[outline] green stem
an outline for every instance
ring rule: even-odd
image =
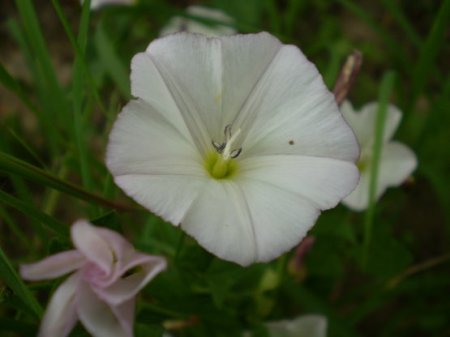
[[[379,94],[378,104],[378,108],[375,127],[375,138],[373,146],[373,154],[370,174],[369,193],[369,205],[365,215],[363,246],[363,253],[362,257],[363,267],[367,267],[368,256],[371,242],[373,222],[374,222],[375,208],[375,200],[378,180],[380,159],[382,149],[385,124],[390,96],[392,92],[395,81],[395,72],[389,71],[383,77]]]

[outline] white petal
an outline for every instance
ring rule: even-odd
[[[362,148],[370,147],[373,145],[376,120],[379,107],[378,102],[372,102],[365,105],[360,112],[356,112],[353,108],[350,102],[346,101],[341,106],[341,111],[343,114],[345,119],[353,129]],[[400,110],[393,105],[388,105],[384,129],[384,133],[383,140],[386,142],[392,138],[401,120],[402,115]]]
[[[309,337],[326,337],[327,325],[327,321],[325,317],[320,315],[304,315],[292,320],[285,320],[267,323],[267,327],[269,331],[269,336],[274,337],[298,337],[302,336]]]
[[[243,143],[242,156],[286,154],[296,154],[323,157],[328,157],[342,160],[353,161],[357,159],[359,151],[355,136],[343,118],[335,102],[334,97],[325,86],[322,79],[314,65],[309,62],[296,46],[282,46],[260,78],[248,97],[237,118],[233,127],[249,131]]]
[[[152,108],[145,112],[148,114],[158,114],[158,117],[164,119],[185,137],[190,139],[189,131],[186,126],[182,115],[173,97],[159,71],[153,62],[151,56],[147,53],[139,53],[133,57],[131,65],[132,70],[131,75],[131,85],[132,95],[146,101]]]
[[[239,35],[221,39],[223,59],[222,60],[224,69],[223,76],[223,87],[221,95],[222,109],[222,114],[216,118],[220,118],[220,134],[215,137],[222,137],[223,128],[234,121],[244,106],[266,70],[270,66],[282,45],[276,38],[266,33]]]
[[[47,337],[58,336],[63,337],[68,335],[75,325],[77,320],[76,308],[78,287],[80,280],[80,274],[75,273],[60,285],[53,295],[49,303],[44,316],[42,320],[38,336],[41,337]]]
[[[96,227],[83,220],[79,220],[72,225],[71,230],[72,241],[77,249],[84,255],[86,259],[96,264],[107,273],[110,273],[113,261],[113,255],[108,243],[99,234]]]
[[[398,142],[390,142],[384,146],[381,154],[380,163],[379,184],[383,187],[398,186],[408,178],[417,166],[417,159],[414,153],[406,146]]]
[[[165,219],[177,225],[192,202],[201,186],[207,178],[207,174],[203,166],[203,160],[192,142],[187,139],[143,101],[139,100],[130,102],[121,114],[115,124],[111,133],[107,153],[107,165],[115,178],[115,182],[130,196],[140,203]]]
[[[352,193],[345,198],[342,202],[345,205],[349,208],[355,211],[362,211],[368,207],[369,199],[369,193],[370,175],[369,173],[370,167],[367,167],[365,171],[361,173],[360,179],[358,184]]]
[[[256,261],[267,261],[276,257],[294,246],[302,239],[308,229],[312,226],[319,212],[308,202],[297,196],[270,185],[257,182],[242,181],[235,183],[227,181],[210,181],[203,192],[192,206],[182,223],[182,227],[209,251],[222,258],[245,266]]]
[[[380,163],[375,200],[377,200],[381,197],[388,187],[398,186],[407,179],[417,166],[417,160],[414,153],[406,146],[397,142],[389,142],[383,146],[380,159]],[[369,196],[370,176],[372,168],[371,161],[361,174],[361,178],[357,187],[348,197],[343,200],[343,203],[350,208],[357,211],[361,211],[367,208],[369,203]]]
[[[209,251],[224,259],[238,263],[242,265],[247,265],[255,261],[257,250],[255,239],[255,235],[253,226],[244,197],[239,187],[235,183],[228,181],[222,181],[210,180],[204,187],[201,193],[190,208],[183,220],[181,225],[184,230],[191,235],[204,247]]]
[[[89,285],[80,287],[79,300],[77,309],[79,318],[86,330],[95,337],[129,337],[133,336],[132,325],[134,313],[134,299],[130,300],[130,303],[125,302],[123,308],[126,310],[121,310],[121,307],[110,306],[101,300],[91,289]]]
[[[312,202],[315,207],[322,210],[331,208],[337,205],[340,200],[348,195],[356,186],[359,178],[359,174],[358,170],[354,164],[350,162],[328,158],[281,155],[266,156],[247,158],[241,161],[241,170],[239,173],[239,179],[248,179],[254,181],[259,181],[274,185],[281,189],[288,191]]]
[[[27,280],[42,280],[55,278],[80,268],[86,261],[83,255],[78,250],[71,250],[50,256],[38,262],[30,264],[22,265],[20,267],[20,273],[23,278]]]
[[[111,132],[107,152],[107,164],[114,176],[131,175],[156,175],[175,174],[205,176],[205,171],[202,165],[202,159],[197,150],[193,145],[191,140],[187,139],[165,120],[150,106],[140,99],[129,103],[119,116]]]
[[[203,154],[211,148],[212,131],[219,135],[219,126],[216,120],[221,111],[222,77],[223,68],[222,63],[221,45],[219,39],[210,39],[203,36],[180,33],[172,35],[153,41],[149,46],[146,51],[161,75],[178,107],[194,141]]]

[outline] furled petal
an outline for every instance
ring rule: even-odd
[[[309,201],[318,209],[328,209],[336,206],[339,201],[350,193],[355,187],[358,181],[359,175],[357,168],[353,163],[329,158],[281,155],[276,156],[274,155],[248,158],[241,161],[241,165],[242,169],[239,173],[240,178],[263,182],[277,187],[297,195]]]
[[[60,285],[53,295],[49,303],[42,321],[41,324],[38,336],[41,337],[54,337],[52,336],[64,337],[68,335],[75,325],[77,320],[76,308],[77,302],[77,293],[81,275],[78,272],[72,275],[64,282]]]
[[[288,45],[281,47],[269,65],[264,71],[250,93],[245,104],[241,109],[233,127],[245,130],[249,130],[242,144],[242,157],[251,156],[289,154],[332,158],[348,161],[354,161],[358,158],[359,150],[354,134],[344,120],[335,102],[334,97],[325,86],[322,79],[314,65],[309,62],[297,47]]]
[[[325,337],[327,328],[327,322],[326,318],[320,315],[304,315],[292,320],[285,320],[273,322],[266,323],[270,337]]]
[[[23,278],[27,280],[42,280],[55,278],[80,268],[86,261],[83,255],[76,250],[71,250],[53,255],[35,263],[23,265],[20,266],[20,273]]]
[[[341,107],[341,111],[345,119],[353,129],[362,148],[366,148],[368,146],[372,146],[375,137],[374,133],[379,106],[378,102],[372,102],[365,105],[360,112],[356,112],[349,101],[344,101]],[[402,115],[400,110],[393,105],[388,105],[387,109],[388,109],[386,116],[383,139],[386,142],[392,138],[401,120]]]
[[[106,288],[93,288],[96,293],[105,301],[113,305],[117,305],[135,296],[149,281],[166,268],[166,261],[161,257],[142,254],[136,252],[122,271],[121,274],[121,278],[117,279],[115,283]],[[136,270],[128,275],[128,272],[133,271],[134,268]]]
[[[132,328],[134,312],[134,298],[118,307],[111,306],[102,301],[92,290],[88,284],[86,284],[82,287],[80,287],[77,311],[80,320],[87,331],[95,337],[133,337],[133,328]]]
[[[108,243],[99,234],[96,228],[84,220],[79,220],[72,225],[71,232],[72,240],[75,246],[85,257],[89,261],[93,262],[102,269],[105,273],[110,274],[113,261],[112,251]]]
[[[107,164],[115,178],[115,182],[129,195],[140,203],[174,224],[178,224],[193,201],[207,178],[207,174],[203,166],[201,157],[191,141],[186,138],[142,100],[130,102],[117,120],[111,133],[107,154]]]

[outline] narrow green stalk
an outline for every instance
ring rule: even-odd
[[[365,214],[363,246],[363,265],[366,269],[368,258],[372,235],[372,229],[374,221],[375,211],[375,200],[379,171],[379,165],[383,142],[383,137],[385,128],[385,124],[389,101],[395,82],[395,72],[389,71],[384,76],[381,83],[378,102],[378,108],[375,127],[375,138],[373,146],[373,154],[370,174],[369,193],[369,205]]]
[[[136,211],[136,208],[116,203],[103,198],[97,195],[87,191],[74,184],[58,179],[52,174],[29,164],[21,160],[0,151],[0,171],[17,175],[35,182],[60,191],[87,202],[92,202],[110,208],[116,209],[120,211]]]
[[[39,319],[44,311],[28,288],[23,282],[15,270],[0,246],[0,276],[3,280],[14,292],[32,311]]]
[[[51,123],[47,121],[45,133],[48,134],[53,151],[52,155],[57,156],[58,154],[57,137],[55,133],[57,126],[62,126],[62,121],[66,120],[66,115],[68,106],[63,89],[58,81],[52,62],[36,13],[33,2],[28,0],[16,0],[16,5],[20,16],[23,29],[24,38],[28,46],[27,50],[28,56],[34,66],[34,79],[39,90],[40,101],[44,108],[44,112],[40,114],[42,118],[48,113]]]
[[[84,57],[87,40],[87,36],[89,24],[90,5],[90,1],[83,1],[82,14],[80,22],[80,29],[77,41],[71,29],[68,21],[58,0],[52,0],[52,3],[70,42],[75,52],[78,64],[79,71],[83,72],[86,77],[86,81],[96,103],[102,112],[106,115],[106,110],[101,99],[96,86],[95,81],[91,73]]]

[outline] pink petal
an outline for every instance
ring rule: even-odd
[[[76,308],[77,300],[77,292],[80,279],[80,273],[75,273],[68,278],[65,282],[61,284],[53,295],[50,301],[41,324],[38,337],[52,337],[54,336],[63,337],[68,335],[75,325],[77,320]]]
[[[108,274],[110,273],[114,258],[112,250],[107,241],[101,236],[99,229],[93,226],[88,222],[84,220],[80,220],[73,224],[71,230],[72,240],[75,246],[86,258],[88,260],[96,264],[104,271]]]
[[[125,268],[121,272],[120,276],[124,276],[128,270],[138,267],[137,271],[125,277],[120,278],[113,284],[106,288],[100,288],[98,287],[94,288],[95,292],[103,299],[112,305],[117,305],[122,303],[133,297],[152,279],[159,273],[165,269],[167,264],[164,258],[156,256],[152,256],[136,252]]]
[[[79,298],[77,309],[78,315],[80,320],[88,332],[95,337],[133,337],[133,332],[134,302],[134,298],[124,303],[120,306],[111,306],[101,300],[92,290],[87,284],[85,287],[80,287]]]
[[[27,280],[39,280],[52,279],[73,271],[81,267],[85,263],[85,259],[81,253],[76,250],[71,250],[50,256],[38,262],[30,264],[25,264],[20,266],[20,273],[22,277]]]

